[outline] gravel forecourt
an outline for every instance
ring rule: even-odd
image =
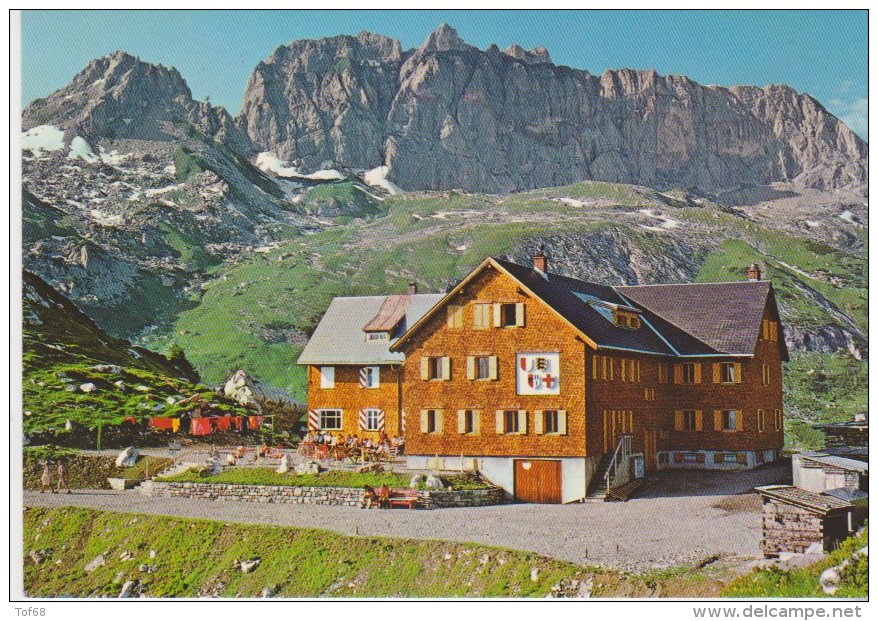
[[[72,494],[43,494],[33,491],[24,491],[24,506],[33,507],[77,506],[103,510],[210,519],[233,522],[320,528],[345,534],[479,543],[529,551],[583,565],[596,565],[631,571],[703,562],[714,557],[760,558],[761,505],[752,487],[785,481],[789,476],[788,460],[745,472],[667,471],[654,474],[638,496],[623,503],[591,502],[563,505],[511,504],[486,507],[387,511],[312,505],[287,505],[142,496],[138,491],[75,490]]]

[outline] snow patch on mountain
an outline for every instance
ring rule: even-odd
[[[389,166],[379,166],[368,171],[363,174],[363,180],[370,186],[381,188],[387,191],[391,194],[398,194],[403,191],[395,184],[386,178],[389,172]]]
[[[286,163],[271,152],[260,152],[256,158],[256,167],[265,172],[271,172],[280,177],[303,177],[296,168],[287,166]]]
[[[56,151],[62,149],[64,145],[64,131],[53,125],[41,125],[33,128],[23,133],[21,139],[21,146],[22,150],[30,151],[34,157],[40,157],[44,151]]]
[[[81,159],[89,163],[94,163],[100,160],[86,140],[79,136],[73,138],[70,144],[70,150],[68,154],[68,159]]]

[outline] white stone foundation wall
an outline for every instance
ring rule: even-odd
[[[657,469],[704,469],[727,470],[740,470],[751,469],[763,464],[773,462],[780,458],[781,450],[747,451],[718,451],[693,449],[695,450],[680,450],[658,451],[656,465]],[[723,455],[735,455],[736,461],[732,462],[722,461],[717,464],[716,453]],[[688,458],[681,462],[675,459],[675,454],[681,454]],[[741,463],[737,461],[737,456],[742,454],[745,456],[745,462]],[[693,458],[697,460],[700,456],[704,460],[700,462],[688,460]],[[662,455],[666,456],[666,460],[663,464]]]
[[[246,485],[187,482],[168,482],[146,481],[140,488],[141,493],[148,496],[181,497],[223,501],[238,501],[283,504],[308,504],[359,507],[361,502],[363,490],[359,488]],[[435,508],[483,506],[503,503],[503,493],[501,488],[495,488],[468,490],[418,490],[417,507],[426,509]]]
[[[406,467],[413,470],[466,471],[477,470],[486,480],[502,489],[506,498],[511,499],[514,494],[514,459],[528,459],[524,457],[495,457],[449,456],[407,455],[406,460]],[[563,458],[547,457],[546,459],[561,461],[562,475],[562,503],[577,502],[586,496],[588,485],[593,475],[599,460],[598,458]]]

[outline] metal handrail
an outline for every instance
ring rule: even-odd
[[[620,451],[622,452],[623,457],[628,455],[630,451],[632,435],[621,435],[618,440],[610,462],[604,475],[607,486],[607,493],[609,493],[611,488],[611,474],[614,479],[617,471]]]

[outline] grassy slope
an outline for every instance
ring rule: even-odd
[[[824,598],[829,596],[824,593],[819,582],[820,574],[827,568],[839,565],[843,560],[851,558],[852,554],[861,548],[868,545],[868,528],[864,532],[843,542],[840,547],[821,561],[813,565],[793,570],[758,569],[733,581],[724,588],[722,595],[729,597],[756,598]],[[842,598],[861,598],[868,597],[868,557],[865,556],[852,563],[843,574],[839,590],[833,597]]]
[[[651,239],[625,224],[625,215],[645,204],[644,189],[605,183],[587,183],[523,193],[503,198],[453,193],[388,197],[379,205],[382,210],[349,223],[347,218],[314,235],[296,236],[271,253],[255,256],[225,271],[190,308],[179,313],[175,334],[207,381],[214,382],[240,366],[304,399],[304,371],[295,364],[299,350],[334,295],[364,295],[403,291],[408,280],[417,280],[424,291],[442,291],[489,255],[509,253],[530,236],[553,231],[598,230],[608,224],[595,220],[590,207],[575,208],[551,199],[568,196],[584,201],[599,199],[618,206],[614,225],[647,253]],[[793,322],[801,326],[842,325],[838,317],[816,305],[809,296],[819,295],[850,316],[864,333],[867,327],[867,288],[865,259],[742,220],[714,209],[699,208],[683,199],[660,197],[675,206],[669,213],[688,227],[706,231],[704,237],[716,240],[696,279],[701,281],[740,280],[742,266],[755,261],[763,264]],[[865,364],[835,356],[813,354],[789,366],[790,402],[802,420],[817,419],[825,410],[825,395],[797,392],[808,388],[802,376],[813,368],[824,369],[830,378],[855,370],[858,376],[864,373]],[[845,418],[856,411],[866,396],[864,383],[836,396],[828,411],[836,418]],[[804,422],[789,425],[793,444],[813,446],[820,443]],[[333,184],[311,190],[336,196],[353,190],[344,184]],[[266,339],[259,335],[267,328],[295,335],[293,339]],[[501,220],[465,214],[488,214],[501,211],[507,216]],[[811,276],[781,266],[780,260]],[[831,277],[837,279],[837,286],[824,281]]]
[[[339,471],[328,471],[318,474],[298,475],[292,472],[281,474],[267,468],[229,469],[215,475],[201,476],[192,470],[156,480],[172,482],[187,482],[220,483],[239,485],[265,485],[362,488],[365,484],[377,487],[385,484],[392,488],[408,488],[411,475],[404,472],[358,473]],[[442,475],[443,482],[455,489],[485,489],[490,486],[475,477],[464,475]]]
[[[29,596],[54,596],[66,593],[76,597],[118,594],[122,583],[113,579],[121,572],[122,580],[141,580],[149,597],[194,597],[215,594],[227,597],[258,597],[264,587],[273,587],[281,597],[450,597],[471,596],[494,597],[544,597],[557,582],[584,572],[577,565],[548,559],[535,554],[476,545],[345,536],[320,530],[230,524],[205,520],[108,513],[72,508],[26,510],[24,517],[24,552],[52,549],[49,560],[39,565],[25,558],[25,590]],[[234,560],[260,558],[262,563],[252,573],[244,574],[233,568]],[[108,563],[89,573],[83,567],[102,553]],[[137,569],[141,563],[157,566],[155,573],[147,574]],[[120,561],[120,555],[127,550],[133,553],[132,561]],[[538,580],[531,580],[531,569],[539,568]],[[149,550],[156,550],[155,560],[150,558]]]
[[[26,433],[63,428],[66,420],[92,427],[97,422],[118,424],[124,416],[172,415],[180,411],[180,406],[167,404],[168,396],[178,399],[197,393],[216,404],[219,409],[234,413],[244,413],[242,408],[217,396],[204,385],[193,383],[194,377],[187,377],[187,370],[165,357],[147,350],[131,348],[130,343],[109,336],[64,298],[36,276],[25,272],[24,325],[23,382],[24,428]],[[86,394],[77,388],[84,383],[95,383],[95,391]],[[92,368],[99,365],[114,365],[120,368],[102,371]],[[124,389],[113,384],[118,381],[125,383]],[[146,387],[146,391],[137,390],[138,385]],[[65,390],[69,385],[75,390]],[[38,319],[29,322],[28,317]]]

